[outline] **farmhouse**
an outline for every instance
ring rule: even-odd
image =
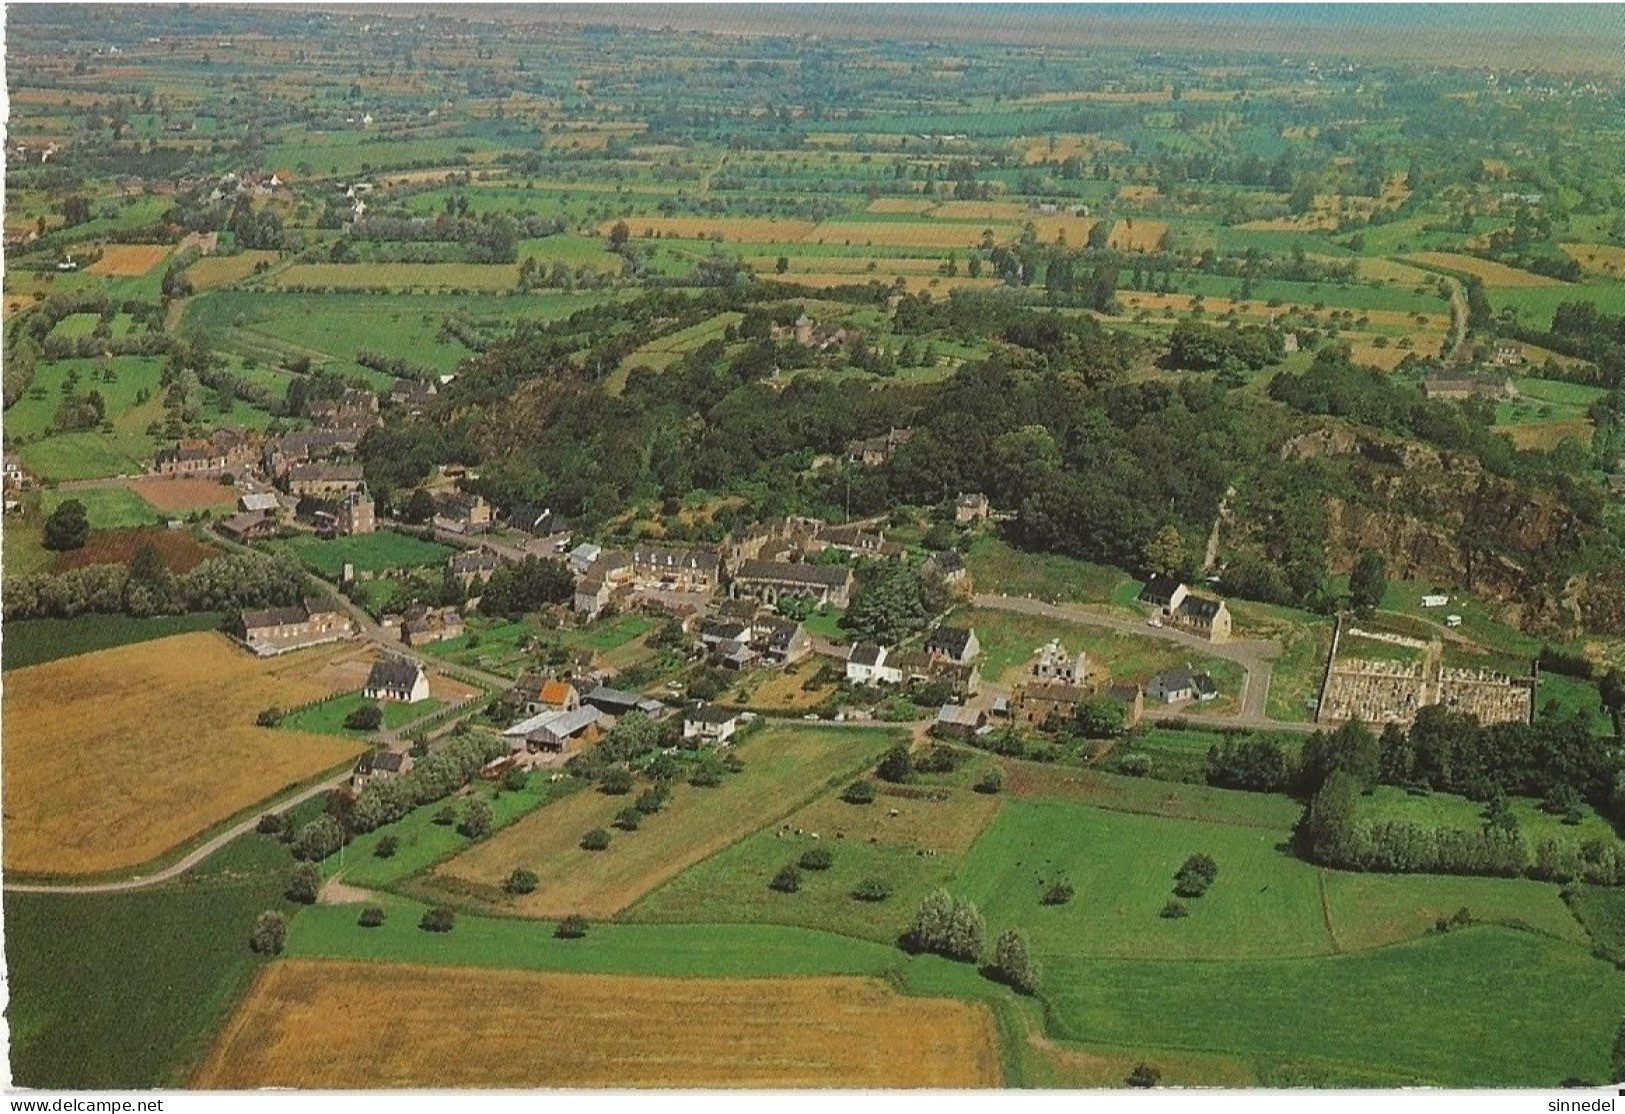
[[[803,596],[812,598],[818,603],[844,608],[848,604],[853,581],[852,569],[842,566],[824,566],[796,563],[754,560],[748,560],[742,563],[730,586],[730,596],[754,595],[770,605],[776,604],[781,597]]]
[[[813,651],[812,639],[801,622],[785,621],[773,624],[763,640],[763,656],[771,663],[777,665],[792,665],[804,659]]]
[[[1087,653],[1082,651],[1072,656],[1057,638],[1037,651],[1037,657],[1029,671],[1032,678],[1039,682],[1059,682],[1067,684],[1079,684],[1087,677]]]
[[[1169,617],[1175,627],[1198,635],[1216,643],[1228,641],[1231,634],[1232,618],[1224,601],[1187,595],[1173,611]]]
[[[851,335],[845,328],[818,322],[803,312],[791,326],[773,326],[769,334],[776,340],[792,340],[800,346],[821,352],[845,343]]]
[[[363,695],[370,700],[385,700],[406,703],[416,703],[429,698],[429,686],[427,677],[421,665],[408,660],[391,658],[378,661],[372,666],[363,689]]]
[[[1184,600],[1189,591],[1183,583],[1160,574],[1153,574],[1147,581],[1138,597],[1139,601],[1159,609],[1164,616],[1170,615]]]
[[[956,586],[964,583],[968,575],[968,570],[963,558],[956,550],[945,550],[934,555],[926,560],[921,570],[926,576],[937,575],[947,584]]]
[[[401,639],[407,646],[419,646],[458,637],[464,633],[465,625],[460,613],[453,607],[432,609],[419,605],[407,610],[401,624]]]
[[[596,708],[608,715],[621,716],[637,710],[656,717],[665,711],[665,706],[657,700],[643,697],[636,693],[611,688],[600,684],[581,697],[582,703]]]
[[[1077,705],[1089,697],[1091,691],[1082,686],[1062,681],[1034,682],[1016,689],[1011,700],[1011,712],[1013,720],[1031,727],[1041,727],[1053,717],[1066,720],[1073,716]]]
[[[259,453],[262,439],[260,434],[240,428],[228,427],[217,430],[207,438],[182,439],[172,448],[161,450],[155,457],[154,469],[159,475],[176,476],[214,477],[229,472],[241,472],[250,467]]]
[[[970,708],[963,705],[950,703],[942,705],[931,729],[933,734],[943,737],[969,740],[974,737],[986,722],[986,714],[982,711]]]
[[[1438,375],[1426,378],[1423,382],[1424,393],[1429,400],[1438,399],[1457,401],[1480,397],[1504,400],[1516,398],[1519,392],[1509,378],[1496,378],[1492,376],[1454,376]]]
[[[1113,684],[1107,691],[1107,696],[1122,709],[1124,717],[1124,727],[1131,728],[1138,724],[1144,713],[1144,689],[1139,684]]]
[[[860,557],[882,557],[894,559],[902,556],[905,551],[898,543],[888,542],[882,532],[866,530],[858,526],[849,525],[836,527],[824,527],[817,532],[809,548],[819,552],[825,549],[832,549]]]
[[[1188,667],[1182,667],[1155,675],[1146,686],[1146,695],[1169,704],[1192,700],[1208,701],[1217,697],[1217,691],[1211,677],[1204,673],[1195,673]]]
[[[278,528],[277,520],[271,515],[261,512],[244,512],[225,519],[217,524],[218,531],[229,538],[239,541],[246,541],[273,536]]]
[[[432,522],[435,528],[455,533],[468,534],[480,533],[490,529],[493,521],[492,509],[480,495],[460,492],[442,495],[435,500],[435,510]]]
[[[296,496],[330,499],[361,490],[364,485],[363,466],[358,463],[337,463],[319,462],[292,466],[287,472],[286,479],[289,493]]]
[[[848,654],[845,670],[846,681],[855,685],[870,685],[878,683],[898,684],[902,683],[902,673],[896,666],[887,664],[888,651],[886,647],[867,643],[854,643]]]
[[[581,705],[580,694],[570,683],[538,671],[524,671],[510,689],[506,690],[501,699],[503,705],[522,709],[527,715],[553,710],[573,710]]]
[[[740,726],[742,713],[715,705],[700,705],[686,712],[683,721],[683,739],[695,738],[718,745],[726,745]]]
[[[871,467],[885,464],[898,447],[908,442],[913,432],[911,428],[892,428],[885,434],[872,438],[855,440],[848,445],[847,458],[849,462]]]
[[[355,631],[352,621],[334,605],[315,599],[306,599],[299,606],[243,611],[239,620],[240,634],[247,646],[260,656],[270,656],[302,648],[328,643],[349,637]]]
[[[934,629],[925,644],[925,651],[929,654],[957,664],[968,664],[980,655],[980,646],[973,628],[961,628],[944,625]]]
[[[362,756],[356,764],[351,780],[351,788],[357,792],[369,782],[403,775],[410,772],[415,764],[411,754],[386,750],[372,752]]]
[[[589,743],[596,740],[602,730],[603,715],[596,707],[585,706],[570,710],[553,712],[525,735],[527,749],[534,753],[564,753],[574,743]]]
[[[501,557],[491,548],[483,546],[478,549],[455,554],[448,559],[448,567],[453,575],[457,576],[466,588],[477,582],[483,583],[489,580],[492,574],[502,563]]]
[[[282,508],[281,502],[277,494],[273,491],[258,491],[241,494],[238,501],[239,509],[244,512],[279,514]]]
[[[630,564],[632,578],[641,586],[672,588],[683,590],[709,590],[717,585],[721,563],[720,556],[716,551],[708,549],[685,550],[651,546],[639,546],[632,549]]]
[[[421,414],[436,397],[437,389],[433,383],[414,380],[397,379],[392,386],[389,397],[391,405],[403,408],[410,414],[415,415]]]
[[[313,430],[288,433],[277,439],[267,442],[262,453],[262,470],[272,478],[283,478],[294,465],[355,453],[363,431],[351,430]]]
[[[380,423],[378,398],[373,392],[354,388],[346,388],[339,398],[318,400],[307,405],[306,414],[317,427],[332,429],[345,428],[367,430]]]
[[[961,525],[988,519],[991,513],[990,503],[986,495],[981,493],[966,493],[958,495],[955,505],[955,521]]]

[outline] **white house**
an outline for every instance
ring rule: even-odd
[[[430,695],[428,679],[423,669],[418,663],[400,659],[386,659],[372,665],[362,693],[369,700],[386,700],[408,703],[415,703],[428,699]]]
[[[1446,606],[1449,600],[1449,596],[1442,594],[1428,594],[1421,597],[1421,606],[1425,608],[1436,608]]]
[[[895,666],[887,664],[888,651],[886,647],[863,643],[853,643],[846,662],[846,679],[854,685],[869,685],[877,683],[900,684],[902,680],[902,671]]]
[[[697,738],[720,745],[727,744],[740,726],[742,713],[713,705],[701,705],[685,713],[683,725],[683,739]]]

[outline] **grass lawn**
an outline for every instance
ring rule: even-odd
[[[85,507],[87,519],[93,529],[100,530],[154,525],[166,519],[156,508],[126,486],[47,491],[41,495],[41,510],[46,517],[68,500],[77,500]]]
[[[1344,1081],[1430,1084],[1463,1087],[1554,1087],[1570,1076],[1598,1083],[1611,1077],[1609,1055],[1625,990],[1625,975],[1572,944],[1486,925],[1355,955],[1180,964],[1157,960],[1048,959],[1043,985],[1061,1036],[1140,1049],[1154,1063],[1159,1049],[1226,1053],[1255,1064],[1265,1081],[1283,1085],[1335,1086]]]
[[[985,535],[976,539],[965,554],[968,570],[979,592],[1031,597],[1052,602],[1067,601],[1130,604],[1142,586],[1121,570],[1061,556],[1023,552],[994,537]]]
[[[335,735],[348,738],[359,738],[372,733],[344,727],[344,720],[357,708],[368,701],[359,693],[352,693],[325,701],[286,717],[279,726],[287,729],[318,734]],[[390,700],[376,701],[383,713],[382,730],[395,730],[445,707],[446,701],[431,697],[411,704]]]
[[[560,632],[558,641],[572,648],[591,649],[600,652],[607,652],[622,647],[652,630],[656,624],[654,620],[640,613],[627,612],[598,621],[576,630]]]
[[[1584,945],[1587,935],[1561,899],[1559,885],[1524,879],[1422,875],[1379,874],[1325,870],[1321,872],[1326,914],[1337,950],[1348,952],[1376,948],[1427,934],[1440,918],[1446,918],[1464,908],[1478,921],[1528,926],[1536,931]]]
[[[224,617],[222,612],[201,612],[184,615],[137,618],[121,615],[85,615],[70,619],[47,618],[9,621],[4,624],[4,638],[0,645],[0,668],[10,670],[116,646],[148,641],[186,632],[218,629]]]
[[[1573,914],[1583,926],[1594,945],[1620,959],[1625,959],[1625,888],[1577,884],[1572,889],[1570,904]]]
[[[852,636],[839,624],[846,611],[830,607],[813,611],[802,623],[809,634],[826,639],[835,643],[846,643]]]
[[[14,1084],[54,1089],[179,1087],[204,1055],[214,1033],[264,963],[245,946],[256,916],[263,910],[289,908],[282,895],[293,860],[281,843],[250,833],[174,882],[131,893],[74,895],[6,893],[4,903],[10,1000],[7,1010]]]
[[[43,548],[43,517],[33,512],[8,516],[0,540],[3,551],[0,555],[0,563],[8,576],[21,576],[50,571],[56,558],[55,552]]]
[[[440,564],[455,551],[449,547],[392,531],[381,531],[370,534],[321,539],[309,534],[265,543],[271,548],[288,550],[323,577],[334,579],[341,577],[345,563],[351,563],[357,572],[381,572],[399,568]]]
[[[143,462],[151,458],[157,443],[145,433],[149,423],[162,418],[161,360],[151,357],[123,356],[106,359],[72,359],[39,364],[30,390],[6,412],[7,438],[31,437],[36,439],[15,449],[24,464],[45,482],[98,478],[141,471]],[[66,433],[51,433],[64,388],[73,374],[79,378],[74,390],[83,395],[94,389],[103,396],[112,432],[94,430]],[[145,401],[137,401],[141,391],[146,391]]]
[[[1442,636],[1446,633],[1445,618],[1447,614],[1460,614],[1463,620],[1461,627],[1448,631],[1452,634],[1467,638],[1494,652],[1531,657],[1541,648],[1539,640],[1499,621],[1490,609],[1476,599],[1448,585],[1436,585],[1430,582],[1390,579],[1382,604],[1384,611],[1395,611],[1431,625]],[[1445,607],[1425,609],[1421,607],[1421,596],[1436,592],[1450,597]]]
[[[516,674],[519,664],[527,659],[521,647],[539,634],[537,628],[522,622],[509,622],[475,619],[468,623],[464,634],[455,638],[429,644],[424,649],[428,654],[473,667],[500,673]],[[477,636],[477,645],[470,647],[470,640]]]
[[[1444,793],[1413,795],[1393,786],[1378,786],[1373,792],[1359,799],[1357,818],[1366,821],[1381,819],[1408,820],[1422,825],[1476,831],[1483,826],[1484,806],[1460,796]],[[1610,824],[1587,805],[1582,804],[1583,820],[1579,825],[1565,825],[1561,818],[1542,811],[1537,801],[1513,797],[1507,802],[1532,850],[1545,837],[1576,844],[1595,837],[1611,843],[1617,839]]]
[[[1548,706],[1555,704],[1558,713],[1563,715],[1582,713],[1589,717],[1592,733],[1609,737],[1615,733],[1613,720],[1603,707],[1600,692],[1595,684],[1562,674],[1543,672],[1539,676],[1539,686],[1537,690],[1535,704],[1537,711],[1543,713]]]
[[[783,726],[766,727],[733,747],[745,768],[711,789],[679,783],[667,805],[633,832],[613,831],[610,848],[595,853],[578,847],[582,835],[595,827],[609,829],[616,813],[632,804],[636,795],[612,796],[595,790],[577,794],[541,810],[440,866],[426,883],[508,912],[546,919],[574,912],[597,917],[612,916],[686,868],[784,816],[831,785],[842,785],[898,738],[894,731]],[[535,870],[541,881],[535,893],[513,898],[501,891],[501,883],[516,866]]]

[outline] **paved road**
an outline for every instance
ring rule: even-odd
[[[1271,719],[1266,710],[1273,663],[1282,650],[1274,641],[1246,639],[1217,643],[1168,627],[1149,627],[1144,623],[1103,615],[1079,605],[1052,603],[1026,598],[999,595],[977,594],[972,601],[977,607],[1021,613],[1097,627],[1121,633],[1154,638],[1184,646],[1201,653],[1235,662],[1243,667],[1244,677],[1240,712],[1233,716],[1214,716],[1170,710],[1162,715],[1245,728],[1301,730],[1305,726]],[[1147,716],[1158,717],[1159,709],[1147,708]]]

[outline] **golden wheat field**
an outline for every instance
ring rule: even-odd
[[[1149,252],[1158,250],[1167,232],[1167,222],[1134,218],[1125,218],[1116,221],[1113,225],[1108,245],[1112,250]]]
[[[283,959],[266,968],[229,1022],[191,1085],[197,1089],[299,1088],[963,1088],[996,1086],[1000,1081],[999,1056],[991,1019],[983,1006],[945,999],[905,997],[879,980],[849,977],[758,979],[653,978],[294,959]]]
[[[1564,243],[1559,245],[1564,252],[1574,259],[1587,271],[1617,277],[1625,274],[1625,247],[1620,246],[1594,243]]]
[[[937,203],[931,200],[926,199],[884,197],[875,199],[865,208],[868,213],[886,215],[918,215],[929,211],[936,207]]]
[[[195,288],[200,291],[226,285],[251,275],[258,264],[264,262],[268,264],[277,261],[278,252],[265,250],[246,250],[230,256],[206,256],[197,260],[185,273]]]
[[[632,238],[641,238],[650,235],[685,238],[721,238],[727,242],[791,243],[802,239],[815,229],[813,222],[803,220],[741,217],[683,217],[629,216],[624,218]],[[618,221],[611,220],[599,224],[599,233],[607,235]]]
[[[144,275],[169,254],[170,246],[159,244],[106,244],[101,249],[102,257],[86,269],[89,273],[102,276],[125,277]]]
[[[258,659],[217,632],[197,632],[67,658],[6,673],[4,712],[4,869],[23,874],[89,874],[137,866],[161,855],[218,822],[361,751],[359,744],[337,738],[254,726],[257,713],[270,705],[293,706],[333,692],[317,674],[348,647],[323,647],[269,660]]]
[[[1431,251],[1399,256],[1403,260],[1426,264],[1433,267],[1479,278],[1488,286],[1521,287],[1559,285],[1560,280],[1496,262],[1456,253]]]

